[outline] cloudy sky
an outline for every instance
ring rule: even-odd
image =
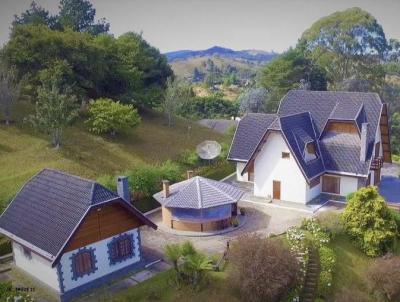
[[[303,31],[321,17],[337,11],[356,6],[363,8],[375,16],[384,29],[387,37],[400,39],[400,23],[399,19],[400,5],[400,0],[363,0],[359,1],[341,0],[210,0],[91,0],[97,11],[97,17],[105,17],[111,25],[111,32],[116,36],[128,31],[143,32],[144,38],[163,52],[182,49],[204,49],[216,45],[237,49],[251,49],[272,50],[280,52],[295,44]],[[7,41],[9,34],[9,28],[14,14],[19,14],[28,8],[31,0],[0,0],[0,45]],[[38,4],[56,14],[59,0],[35,0]]]

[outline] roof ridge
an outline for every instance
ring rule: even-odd
[[[44,168],[37,174],[43,173],[41,172],[48,170],[46,171],[51,171],[61,175],[67,176],[84,181],[91,183],[97,183],[96,181],[86,178],[72,174],[68,172],[59,170],[52,168],[46,168],[48,167]]]
[[[206,179],[205,184],[206,182],[206,186],[207,185],[215,190],[216,190],[227,196],[230,200],[234,200],[234,198],[233,198],[228,194],[212,184],[213,183],[209,182],[214,180]]]
[[[198,202],[199,209],[201,209],[203,205],[202,203],[202,199],[200,187],[200,178],[199,176],[195,176],[195,180],[197,189],[198,200],[199,204]]]

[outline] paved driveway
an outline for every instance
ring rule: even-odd
[[[380,194],[384,197],[387,202],[394,203],[400,203],[400,180],[399,176],[400,172],[400,165],[396,164],[385,164],[382,170],[382,175],[381,182],[379,188]]]
[[[231,232],[219,235],[204,237],[195,237],[183,236],[169,233],[160,229],[156,231],[150,228],[144,227],[141,232],[141,239],[146,252],[151,254],[154,257],[158,256],[159,258],[163,257],[164,248],[166,244],[182,242],[189,240],[194,244],[196,248],[210,254],[220,253],[224,251],[227,241],[234,239],[242,234],[252,232],[257,232],[264,235],[268,235],[272,233],[277,234],[285,232],[288,227],[300,224],[303,218],[312,216],[308,213],[303,213],[291,210],[281,209],[260,205],[252,204],[245,202],[239,202],[239,207],[246,207],[247,223],[240,228]],[[151,220],[157,224],[161,223],[161,210],[148,216]]]

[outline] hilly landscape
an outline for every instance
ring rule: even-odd
[[[238,51],[218,46],[215,46],[205,50],[182,50],[165,53],[169,63],[176,75],[195,83],[202,82],[206,82],[210,85],[225,83],[230,84],[236,84],[241,85],[254,78],[257,70],[261,66],[275,58],[278,54],[274,52],[269,52],[258,50],[240,50]]]

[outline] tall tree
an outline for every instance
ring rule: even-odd
[[[15,68],[8,68],[4,66],[0,66],[0,106],[4,116],[6,125],[10,125],[9,124],[11,117],[11,110],[12,106],[20,96],[20,83],[17,81],[15,73]]]
[[[95,19],[96,11],[92,4],[87,0],[61,0],[59,7],[60,10],[59,15],[59,21],[61,25],[65,28],[70,28],[75,31],[82,32],[88,32],[96,35],[102,33],[108,32],[109,28],[109,23],[106,22],[105,19],[100,19],[96,24],[94,20]]]
[[[19,16],[14,14],[14,19],[11,26],[22,25],[30,24],[39,25],[45,25],[53,29],[59,27],[58,24],[57,16],[50,15],[49,11],[40,6],[34,1],[32,1],[29,9],[24,12]]]
[[[251,112],[254,113],[265,112],[267,108],[268,95],[268,91],[264,88],[252,88],[240,95],[238,101],[240,105],[240,112],[243,113],[247,113]]]
[[[35,114],[31,115],[29,120],[36,129],[50,135],[51,137],[53,146],[57,149],[60,147],[64,129],[68,126],[77,115],[76,102],[75,97],[71,93],[71,88],[67,85],[63,84],[63,81],[59,71],[55,68],[43,71],[41,74],[41,85],[38,89],[38,97]]]
[[[168,126],[171,127],[174,122],[174,118],[181,105],[189,100],[193,95],[191,88],[188,84],[180,80],[173,80],[170,76],[167,80],[166,89],[163,104],[163,108],[165,113],[167,117]]]
[[[374,67],[380,64],[380,60],[383,59],[388,50],[388,44],[385,35],[381,26],[373,16],[359,8],[353,8],[334,13],[317,21],[307,30],[303,34],[299,43],[308,52],[311,59],[327,71],[329,81],[334,86],[341,83],[345,80],[354,77],[358,79],[365,79],[365,77],[378,77],[382,74],[375,74]]]
[[[299,88],[304,81],[311,90],[327,90],[327,81],[325,73],[323,69],[306,57],[304,52],[304,48],[300,47],[295,48],[291,48],[265,66],[261,71],[259,79],[260,84],[268,90],[270,94],[270,100],[267,107],[269,112],[275,112],[278,106],[280,99],[291,89]]]

